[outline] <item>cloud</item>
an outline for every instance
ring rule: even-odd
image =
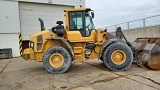
[[[160,14],[160,0],[86,0],[86,7],[90,7],[91,8],[95,11],[95,18],[94,20],[96,28],[104,27],[107,26],[124,22],[131,21],[133,20],[142,18],[154,15],[156,15]]]

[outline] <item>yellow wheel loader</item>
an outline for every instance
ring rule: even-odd
[[[45,30],[43,20],[39,18],[39,20],[41,23],[41,31],[30,36],[30,39],[29,48],[24,50],[23,57],[26,59],[30,59],[35,60],[39,62],[43,62],[43,65],[46,70],[50,73],[63,73],[67,71],[71,65],[72,61],[76,60],[77,61],[81,62],[85,60],[92,60],[96,58],[97,58],[103,61],[105,66],[114,71],[123,71],[129,68],[133,60],[133,53],[131,49],[126,42],[122,40],[117,37],[112,35],[105,30],[101,29],[95,29],[92,19],[94,18],[94,11],[89,8],[79,8],[75,9],[72,9],[64,10],[65,15],[65,26],[63,25],[63,21],[57,21],[57,26],[52,27],[52,29]]]

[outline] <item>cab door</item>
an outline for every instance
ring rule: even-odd
[[[69,31],[67,31],[67,37],[70,42],[86,42],[95,40],[95,33],[94,26],[92,20],[93,19],[89,16],[88,12],[82,11],[72,11],[68,13],[69,21]]]
[[[67,31],[67,39],[71,42],[84,42],[85,41],[85,37],[84,39],[85,35],[85,27],[84,29],[85,21],[84,23],[85,20],[84,15],[84,11],[71,11],[68,13],[69,23],[69,31]]]

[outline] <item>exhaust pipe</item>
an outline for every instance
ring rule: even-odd
[[[42,19],[40,18],[38,18],[40,22],[41,30],[41,31],[45,30],[44,23]]]

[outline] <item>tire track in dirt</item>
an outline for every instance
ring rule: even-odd
[[[0,72],[1,75],[7,66],[8,66],[11,61],[11,59],[4,67]]]
[[[110,72],[119,76],[118,78],[115,78],[115,79],[119,79],[119,78],[124,77],[124,78],[134,81],[156,89],[159,90],[159,88],[157,88],[148,84],[145,84],[145,83],[140,82],[134,79],[132,79],[126,76],[132,75],[132,76],[138,76],[143,78],[152,82],[156,84],[160,85],[160,83],[157,82],[149,78],[146,77],[140,76],[139,75],[127,74],[127,75],[121,75],[114,72]],[[83,62],[87,64],[91,65],[97,68],[99,68],[99,69],[104,70],[106,71],[107,70],[96,65],[98,65],[90,64],[91,63]],[[113,80],[115,80],[113,79]],[[98,82],[99,82],[99,81]]]

